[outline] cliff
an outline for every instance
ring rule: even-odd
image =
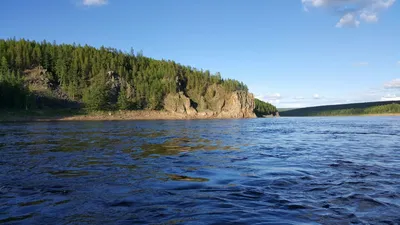
[[[182,114],[192,118],[255,118],[254,110],[255,106],[253,94],[243,91],[226,92],[224,89],[217,85],[212,85],[207,90],[204,96],[196,97],[192,99],[187,95],[182,92],[167,95],[164,101],[164,109],[172,113]]]

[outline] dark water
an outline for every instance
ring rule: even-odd
[[[291,118],[243,120],[96,122],[24,123],[0,124],[0,223],[47,224],[77,224],[81,223],[110,224],[324,224],[400,224],[400,117],[340,117],[334,118]]]

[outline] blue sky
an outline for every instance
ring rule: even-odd
[[[400,99],[400,4],[394,0],[240,0],[145,0],[2,0],[0,4],[0,38],[14,37],[35,40],[55,40],[59,43],[74,43],[87,44],[97,47],[103,45],[128,51],[132,47],[137,51],[142,50],[144,55],[158,59],[171,59],[183,64],[221,73],[223,77],[242,80],[258,98],[268,101],[280,107],[299,107],[315,105]]]

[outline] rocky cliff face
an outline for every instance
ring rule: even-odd
[[[168,94],[164,100],[164,108],[168,111],[176,113],[185,114],[192,116],[197,114],[197,111],[191,106],[191,102],[189,98],[185,96],[183,92],[178,92],[180,93],[172,94]]]
[[[255,107],[253,94],[243,91],[225,92],[223,88],[217,85],[212,85],[207,90],[204,96],[197,97],[198,102],[194,102],[190,97],[181,92],[167,95],[164,101],[164,107],[167,111],[186,115],[190,118],[253,118],[257,116],[253,112]]]
[[[224,99],[224,105],[221,110],[221,111],[218,115],[218,117],[225,118],[255,118],[256,116],[253,111],[255,107],[253,94],[243,91],[236,91],[231,94],[227,99]]]

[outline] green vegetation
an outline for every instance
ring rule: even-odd
[[[280,112],[280,116],[342,116],[357,115],[380,114],[400,114],[400,101],[388,101],[386,102],[378,102],[362,103],[350,104],[338,105],[324,106],[303,108]]]
[[[178,64],[173,61],[157,60],[145,57],[140,52],[135,54],[133,48],[128,54],[115,49],[102,47],[98,49],[88,46],[50,43],[45,41],[39,43],[34,41],[9,39],[5,40],[0,40],[0,108],[9,109],[66,108],[71,108],[83,105],[90,110],[121,109],[148,109],[155,110],[163,108],[163,98],[170,93],[183,92],[195,100],[205,96],[207,88],[212,85],[220,85],[226,92],[239,91],[248,91],[247,86],[235,80],[227,79],[222,79],[219,73],[213,74],[209,72]]]
[[[43,110],[37,109],[26,110],[14,109],[10,109],[6,110],[0,110],[0,122],[21,121],[28,121],[44,119],[54,119],[68,117],[84,115],[91,115],[91,112],[87,111],[83,109],[47,109]]]
[[[254,113],[258,116],[256,117],[260,117],[272,115],[276,115],[277,111],[278,112],[277,108],[269,103],[267,103],[258,99],[255,99],[255,106]]]
[[[22,80],[16,76],[13,76],[7,73],[0,73],[0,109],[8,108],[21,109],[27,108],[34,104],[33,96],[30,95],[28,91],[24,86]]]

